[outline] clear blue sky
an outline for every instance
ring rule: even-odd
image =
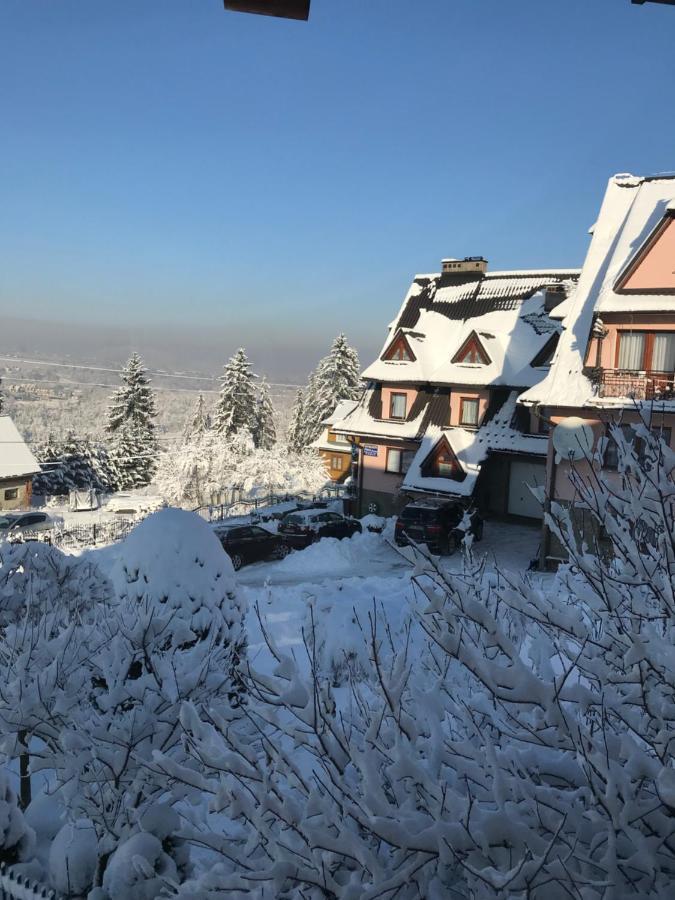
[[[361,347],[380,342],[413,273],[436,270],[443,255],[484,254],[493,268],[580,265],[608,175],[618,171],[648,172],[675,169],[674,81],[675,7],[631,4],[628,0],[313,0],[310,24],[224,12],[221,0],[2,0],[0,7],[0,308],[15,314],[67,321],[192,323],[237,344],[258,329],[267,341],[292,344],[289,328],[308,341],[344,329]]]

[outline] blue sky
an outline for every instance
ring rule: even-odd
[[[413,273],[437,270],[442,255],[485,254],[492,268],[580,265],[608,175],[618,171],[648,172],[675,169],[672,50],[675,33],[675,8],[609,0],[314,0],[309,24],[223,12],[221,0],[58,0],[2,0],[0,15],[0,308],[18,315],[52,320],[196,327],[222,337],[228,348],[241,342],[282,348],[327,339],[342,327],[362,349],[379,344]]]

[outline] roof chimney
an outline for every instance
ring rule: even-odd
[[[483,256],[470,256],[461,260],[452,258],[447,258],[442,260],[442,274],[484,274],[487,270],[488,262]]]

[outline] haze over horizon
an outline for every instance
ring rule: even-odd
[[[217,369],[237,346],[245,345],[257,368],[277,378],[302,380],[342,330],[367,362],[379,346],[415,272],[437,271],[442,256],[485,255],[492,269],[581,266],[591,225],[608,177],[618,171],[650,172],[675,168],[675,119],[663,115],[659,93],[646,87],[669,78],[675,22],[668,8],[634,6],[626,0],[503,3],[499,0],[428,0],[422,6],[401,0],[314,0],[309,24],[224,12],[220,0],[188,5],[182,0],[121,1],[111,6],[68,0],[53,4],[13,0],[0,7],[3,138],[0,142],[1,350],[85,354],[117,363],[134,348],[146,354],[150,365]]]

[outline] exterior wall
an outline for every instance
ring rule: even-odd
[[[351,452],[343,450],[341,444],[339,450],[337,446],[335,451],[320,450],[319,453],[325,465],[329,478],[333,481],[338,483],[343,481],[349,476],[351,467]],[[342,461],[342,468],[334,468],[332,464],[334,457],[339,457]]]
[[[489,401],[490,392],[486,389],[453,387],[450,396],[450,425],[455,426],[460,425],[460,410],[462,398],[473,399],[478,399],[479,403],[479,417],[478,426],[482,423]]]
[[[400,442],[380,440],[368,440],[364,438],[360,443],[361,448],[377,449],[377,455],[367,455],[365,451],[360,454],[361,467],[360,478],[360,484],[362,500],[362,512],[368,512],[369,503],[377,503],[379,514],[388,515],[395,514],[406,503],[399,498],[400,487],[405,477],[403,473],[390,473],[386,471],[387,449],[408,450],[414,452],[418,449],[416,444],[409,442]]]
[[[672,314],[642,313],[634,313],[619,317],[614,314],[609,314],[601,318],[608,334],[600,341],[596,338],[591,338],[586,357],[586,365],[594,367],[598,364],[598,343],[600,343],[600,357],[599,364],[604,369],[612,369],[617,367],[619,336],[619,331],[675,331],[675,321]]]
[[[32,488],[32,483],[30,479],[6,479],[0,480],[0,510],[9,511],[29,508],[31,504]],[[17,499],[5,499],[6,491],[12,491],[17,490]]]
[[[390,419],[390,412],[391,394],[394,393],[406,394],[407,397],[406,412],[409,412],[417,396],[417,388],[393,385],[387,386],[383,384],[382,391],[382,415],[384,419]]]
[[[673,261],[675,257],[675,218],[671,218],[665,225],[641,262],[634,270],[623,286],[623,290],[638,291],[645,291],[661,289],[675,290],[675,273],[673,269]]]

